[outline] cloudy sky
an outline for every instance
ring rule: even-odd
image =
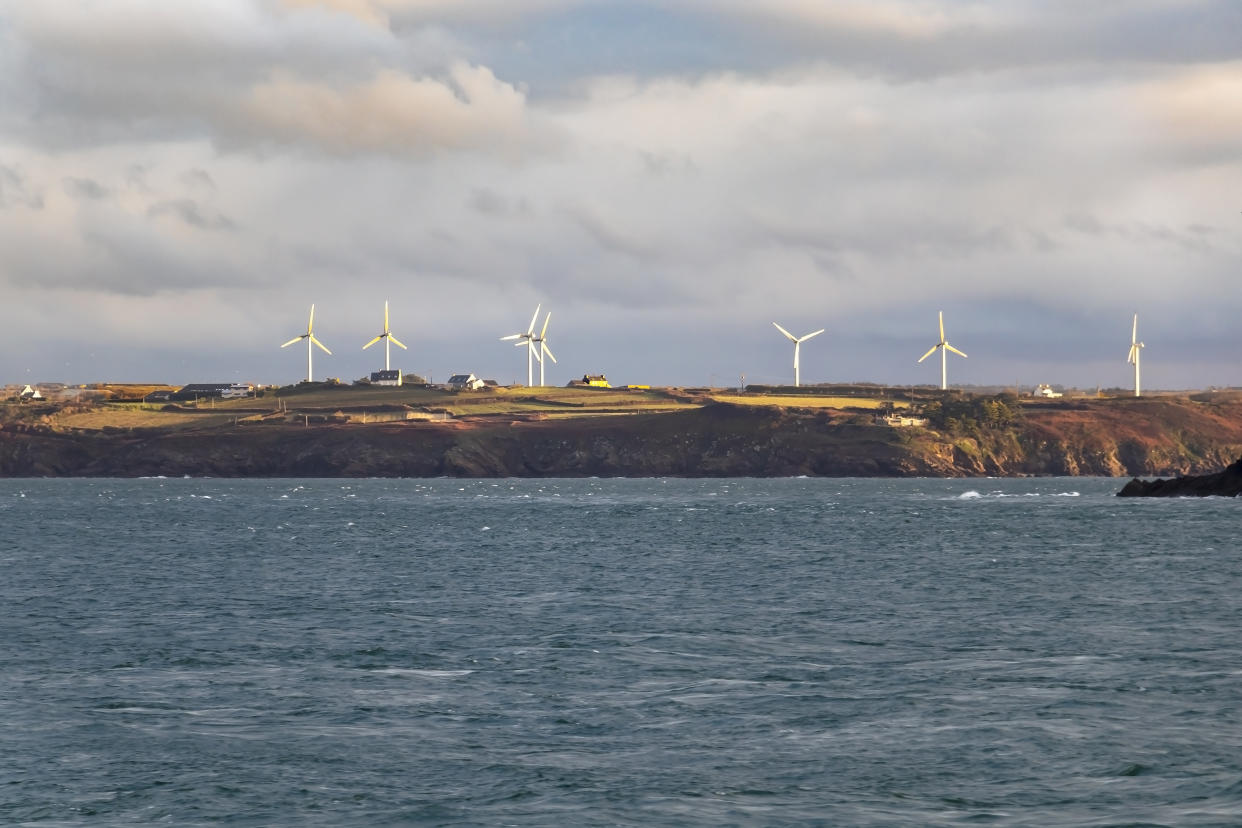
[[[315,360],[316,375],[355,379],[382,367],[383,352],[361,346],[382,328],[383,301],[391,301],[396,366],[443,380],[452,372],[524,381],[524,353],[497,338],[526,328],[537,303],[551,313],[549,384],[600,371],[616,383],[689,384],[790,381],[792,348],[771,322],[798,333],[828,329],[802,348],[803,382],[938,383],[939,364],[915,360],[937,340],[936,311],[944,310],[950,342],[970,355],[950,364],[951,382],[1129,386],[1130,318],[1139,312],[1146,387],[1242,385],[1242,4],[1228,0],[346,0],[0,0],[0,381],[294,381],[305,375],[305,350],[278,345],[305,330],[310,303],[316,303],[315,334],[334,351]]]

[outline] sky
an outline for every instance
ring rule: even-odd
[[[1145,389],[1242,385],[1242,17],[1236,0],[477,0],[0,0],[0,382],[293,382],[306,377],[305,348],[279,345],[304,332],[313,302],[316,335],[333,353],[315,355],[315,376],[355,380],[383,367],[383,347],[361,348],[383,328],[383,302],[390,302],[394,366],[441,382],[454,373],[525,382],[526,352],[499,337],[526,330],[537,304],[557,363],[545,366],[548,385],[603,372],[614,384],[725,385],[792,382],[792,346],[771,323],[798,334],[827,329],[801,348],[802,382],[939,383],[939,360],[915,361],[938,340],[937,312],[944,311],[948,340],[970,358],[950,357],[949,383],[1133,387],[1128,355],[1133,314],[1138,313]]]

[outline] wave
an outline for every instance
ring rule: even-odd
[[[1081,497],[1080,491],[1072,491],[1049,493],[1032,492],[1015,494],[995,491],[984,494],[976,490],[967,490],[953,499],[962,500],[989,499],[1006,499],[1052,497]]]

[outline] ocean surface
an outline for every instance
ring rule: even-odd
[[[1018,480],[733,479],[729,480],[0,480],[0,825],[834,825],[1242,825],[1242,504],[1229,500],[1119,500],[1120,480],[1055,478]]]

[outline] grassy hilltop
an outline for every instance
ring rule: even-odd
[[[60,475],[371,476],[700,476],[851,475],[863,476],[1080,475],[1164,475],[1213,471],[1242,455],[1242,395],[1232,392],[1135,398],[1047,400],[914,389],[885,390],[872,386],[731,391],[704,389],[505,388],[473,392],[311,384],[266,391],[263,397],[160,406],[133,402],[11,403],[0,407],[0,476]],[[887,425],[878,415],[889,412],[922,418],[924,425]]]

